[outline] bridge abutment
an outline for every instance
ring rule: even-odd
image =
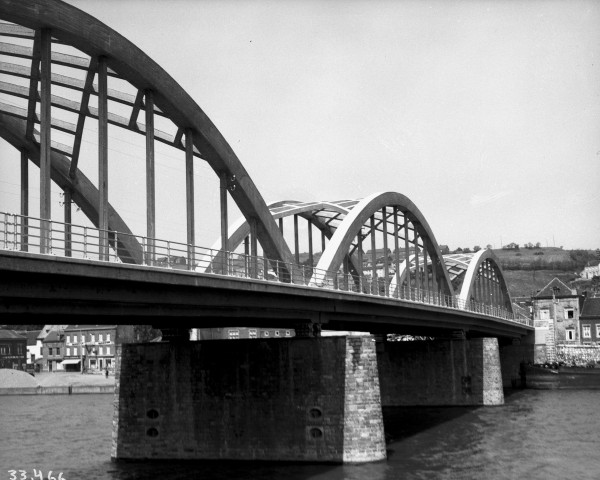
[[[381,391],[381,399],[383,407],[394,406],[443,406],[466,405],[500,405],[504,403],[504,399],[498,342],[496,338],[475,338],[466,340],[447,340],[384,342],[378,347],[378,361]]]
[[[129,344],[121,345],[121,360],[116,380],[112,456],[114,460],[157,459],[215,459],[330,462],[367,462],[385,459],[386,455],[375,344],[371,337],[349,337],[314,338]]]

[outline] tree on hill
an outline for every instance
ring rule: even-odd
[[[587,266],[589,262],[595,262],[595,256],[593,252],[585,250],[579,249],[569,251],[569,256],[573,263],[573,268],[578,269],[582,269]]]

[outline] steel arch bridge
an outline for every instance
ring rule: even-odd
[[[513,319],[512,306],[501,269],[490,250],[470,256],[443,256],[429,224],[412,200],[397,192],[375,193],[363,199],[313,202],[281,201],[268,206],[235,153],[205,113],[172,77],[131,42],[95,18],[59,0],[0,0],[0,73],[4,76],[0,84],[0,136],[21,153],[21,212],[3,215],[0,222],[4,235],[3,248],[156,267],[178,268],[203,274],[215,274],[333,289],[463,309],[509,320]],[[146,232],[133,231],[109,201],[108,146],[116,130],[141,137],[144,143]],[[186,243],[156,238],[156,144],[165,145],[185,162]],[[220,237],[211,249],[197,245],[194,170],[200,160],[211,167],[217,186]],[[97,137],[97,183],[80,168],[83,138]],[[29,215],[30,186],[28,180],[29,161],[39,166],[39,219]],[[65,201],[62,222],[51,207],[51,181],[64,191]],[[72,201],[86,216],[94,227],[78,227],[72,221]],[[242,218],[230,225],[230,198],[241,212]]]

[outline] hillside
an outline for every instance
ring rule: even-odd
[[[531,249],[523,248],[516,250],[493,249],[493,252],[499,259],[504,270],[558,270],[574,272],[579,272],[590,262],[597,262],[596,256],[594,250],[564,250],[560,248],[552,247],[546,247],[544,248],[533,248]]]
[[[510,293],[512,298],[519,297],[529,297],[548,284],[554,277],[558,278],[567,285],[571,286],[571,282],[577,277],[573,274],[559,270],[504,270],[504,276]]]
[[[509,290],[512,296],[527,297],[541,289],[556,277],[569,286],[576,287],[572,282],[579,278],[579,273],[588,262],[597,263],[595,252],[591,250],[565,250],[553,247],[512,250],[496,249],[492,251],[498,257],[508,285]]]

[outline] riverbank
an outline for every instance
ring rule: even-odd
[[[554,369],[528,365],[525,368],[526,388],[537,389],[600,389],[600,368],[569,367],[561,367]]]
[[[70,372],[47,372],[37,373],[34,377],[23,371],[4,369],[0,369],[0,395],[39,395],[48,394],[52,395],[59,394],[87,394],[114,393],[115,380],[114,376],[105,377],[105,375],[91,374],[85,374]]]

